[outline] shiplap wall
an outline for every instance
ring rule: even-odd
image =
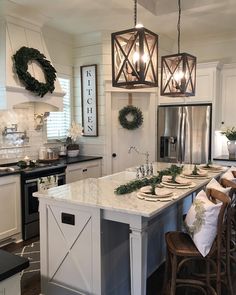
[[[104,156],[105,150],[105,102],[104,81],[106,74],[110,70],[108,69],[110,66],[107,60],[109,53],[106,52],[106,47],[104,44],[104,37],[102,33],[90,33],[92,34],[80,35],[75,38],[73,57],[74,55],[74,109],[75,119],[77,122],[82,124],[81,101],[81,83],[80,66],[86,65],[97,64],[97,77],[98,103],[98,137],[84,137],[79,139],[80,146],[80,150],[81,154],[91,155],[95,155]],[[104,169],[102,166],[103,170],[104,175]]]

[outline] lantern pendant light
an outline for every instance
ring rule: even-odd
[[[137,0],[134,0],[134,28],[112,33],[111,37],[112,45],[112,83],[113,87],[119,87],[129,89],[156,87],[158,86],[158,35],[145,28],[142,26],[136,24],[137,16]]]
[[[179,9],[177,29],[178,33],[178,54],[169,55],[161,57],[161,96],[170,96],[174,97],[185,96],[195,96],[196,74],[196,57],[187,53],[180,53],[180,30],[181,8],[181,0],[178,0],[178,11]]]

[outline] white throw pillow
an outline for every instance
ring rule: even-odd
[[[221,207],[222,203],[215,204],[209,200],[205,192],[203,190],[198,193],[195,199],[188,212],[185,220],[185,224],[187,231],[190,235],[195,245],[199,251],[204,258],[208,254],[210,250],[217,233],[217,225],[218,217]]]
[[[210,182],[207,184],[206,188],[209,189],[215,189],[224,193],[228,195],[231,188],[229,187],[225,188],[222,186],[221,185],[216,179],[212,178]]]
[[[234,178],[234,177],[233,173],[229,170],[225,172],[221,177],[222,178],[229,180],[233,180]]]
[[[236,171],[236,167],[234,166],[230,166],[232,167],[228,170],[231,171]]]

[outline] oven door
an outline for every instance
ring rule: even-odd
[[[26,180],[24,186],[24,223],[29,223],[38,219],[39,219],[39,215],[38,210],[39,203],[37,198],[33,197],[33,193],[37,191],[38,191],[38,179],[29,179],[31,180]]]
[[[22,223],[23,239],[26,240],[39,235],[39,214],[38,210],[39,204],[38,198],[34,197],[33,198],[33,193],[37,191],[39,189],[38,185],[40,177],[41,176],[37,175],[39,177],[31,178],[23,178],[22,181]],[[63,173],[53,174],[49,174],[48,176],[56,175],[57,179],[57,185],[59,186],[65,184],[65,174],[64,172]],[[47,176],[47,174],[42,175],[42,178],[43,177]]]

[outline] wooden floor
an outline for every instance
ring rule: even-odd
[[[164,265],[162,265],[152,276],[148,278],[147,283],[147,295],[157,295],[161,294],[162,287],[164,276]],[[24,284],[22,287],[22,294],[20,295],[39,295],[40,293],[40,274],[36,274],[31,277],[29,281],[24,282]],[[11,244],[6,246],[1,249],[3,249],[10,252],[14,252],[23,246],[30,244],[36,240],[32,239],[31,240],[17,244]],[[234,294],[236,294],[236,266],[235,264],[232,270],[232,280],[233,284]],[[200,293],[195,293],[191,290],[187,293],[190,295],[194,294],[195,295],[199,294],[200,295]],[[183,290],[178,290],[180,291],[175,294],[182,295],[184,295]],[[223,294],[227,295],[227,292]],[[127,294],[123,294],[121,295],[125,295]]]

